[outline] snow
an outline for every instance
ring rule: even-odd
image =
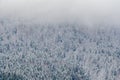
[[[104,27],[104,25],[100,26],[101,25],[95,25],[98,27],[90,28],[83,26],[85,25],[65,24],[50,24],[28,23],[20,21],[5,20],[0,20],[0,76],[1,80],[6,77],[8,80],[9,76],[8,75],[14,75],[14,74],[21,80],[119,80],[120,72],[120,37],[119,33],[120,29],[116,27],[114,29],[114,26],[110,27]]]

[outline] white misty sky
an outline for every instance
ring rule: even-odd
[[[111,23],[119,23],[120,19],[120,0],[0,0],[0,16],[13,16],[17,17],[32,18],[38,18],[45,21],[47,20],[50,21],[60,21],[58,20],[65,21],[73,20],[76,21],[82,21],[86,23],[102,22],[107,21]]]

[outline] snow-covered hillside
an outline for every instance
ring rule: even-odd
[[[114,29],[114,25],[110,27],[109,25],[94,25],[98,27],[94,27],[96,28],[85,27],[85,25],[69,24],[47,24],[31,23],[27,23],[17,20],[19,21],[4,20],[0,20],[0,80],[120,80],[120,29],[116,27]]]

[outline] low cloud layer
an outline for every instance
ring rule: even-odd
[[[44,21],[54,21],[52,22],[61,21],[67,21],[81,22],[89,24],[98,23],[104,23],[119,24],[120,18],[120,1],[118,0],[0,0],[0,16],[9,16],[20,17],[28,19],[38,19]]]

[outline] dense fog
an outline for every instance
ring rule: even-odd
[[[54,23],[59,22],[74,22],[86,24],[90,25],[97,24],[117,24],[118,26],[120,19],[120,1],[118,0],[0,0],[0,16],[4,16],[11,17],[20,18],[30,20],[37,20],[43,22],[50,22]]]

